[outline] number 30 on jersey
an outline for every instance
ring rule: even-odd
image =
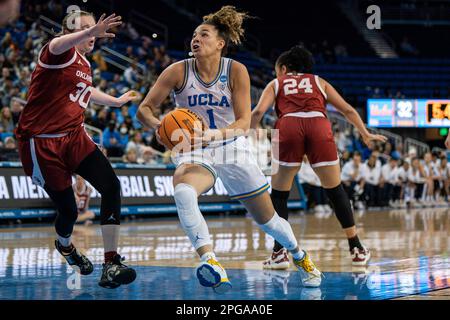
[[[285,96],[293,94],[298,94],[299,92],[299,88],[301,91],[302,89],[304,93],[313,93],[312,86],[309,78],[305,78],[301,79],[300,83],[298,83],[297,79],[291,78],[283,80],[283,87]]]
[[[78,100],[79,105],[83,108],[87,108],[93,88],[93,87],[89,86],[85,83],[80,81],[77,85],[78,90],[74,93],[70,94],[69,97],[72,102],[77,102]]]

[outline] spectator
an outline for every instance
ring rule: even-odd
[[[143,141],[141,132],[139,131],[135,131],[131,137],[131,139],[126,146],[126,152],[130,149],[135,149],[137,153],[137,157],[141,158],[145,147],[145,145]]]
[[[363,164],[362,169],[362,177],[365,182],[364,189],[364,197],[366,201],[368,207],[378,207],[380,204],[380,190],[379,186],[381,174],[381,167],[377,165],[377,155],[371,155],[367,161]]]
[[[14,126],[15,127],[19,121],[20,115],[23,109],[23,105],[21,103],[18,99],[12,99],[11,102],[11,113]]]
[[[382,190],[382,195],[380,203],[383,206],[388,206],[395,207],[396,203],[400,198],[400,193],[401,189],[398,183],[398,176],[397,159],[393,158],[390,158],[388,163],[384,164],[381,169],[380,187]]]
[[[427,177],[425,171],[418,158],[415,157],[411,159],[411,165],[408,171],[408,183],[409,181],[408,187],[406,191],[405,200],[408,206],[419,207],[423,207],[427,205],[423,201],[423,196],[424,186],[426,182]]]
[[[127,83],[132,87],[134,87],[137,83],[139,80],[139,73],[137,67],[137,63],[135,60],[134,62],[130,64],[130,65],[124,72],[123,76]]]
[[[124,156],[123,157],[123,162],[125,163],[134,164],[138,164],[138,158],[136,149],[132,148],[128,148]]]
[[[404,208],[406,207],[405,198],[407,195],[408,186],[409,182],[408,175],[410,166],[409,162],[402,160],[402,164],[398,167],[397,172],[397,181],[396,185],[400,187],[400,197],[398,202],[396,204],[394,201],[394,206],[397,208]]]
[[[448,161],[446,156],[441,156],[439,165],[437,169],[439,177],[438,181],[440,186],[441,193],[437,195],[440,199],[441,196],[447,203],[449,202],[450,172]],[[442,202],[439,203],[442,204]]]
[[[3,128],[6,132],[11,132],[13,131],[15,127],[12,114],[10,108],[8,107],[4,107],[1,109],[0,118],[0,122]]]
[[[349,198],[357,209],[362,210],[364,209],[364,205],[361,200],[364,188],[364,183],[361,160],[361,156],[359,152],[354,152],[351,160],[344,165],[342,169],[341,175],[341,179],[345,190],[348,194]]]
[[[157,158],[158,160],[158,154],[159,152],[150,147],[146,147],[143,149],[142,162],[144,164],[154,164],[158,163]]]
[[[313,202],[314,206],[314,210],[316,214],[320,215],[327,214],[331,214],[332,210],[328,203],[328,199],[324,190],[321,185],[320,179],[315,173],[310,164],[306,155],[305,154],[298,176],[300,181],[309,201],[308,205]]]
[[[98,128],[103,131],[106,127],[108,123],[107,117],[108,119],[108,113],[106,108],[101,108],[98,112],[96,116],[93,120],[93,121],[92,125],[97,128]]]
[[[126,146],[128,144],[129,140],[129,129],[126,123],[122,123],[120,126],[119,130],[120,138],[120,143],[122,146]]]
[[[103,143],[109,157],[121,157],[123,154],[123,147],[120,143],[120,135],[116,128],[116,122],[114,121],[110,121],[107,128],[103,131]]]

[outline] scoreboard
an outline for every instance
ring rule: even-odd
[[[427,128],[450,127],[450,100],[434,99],[367,99],[367,122],[369,127],[383,128],[398,127],[412,127]]]

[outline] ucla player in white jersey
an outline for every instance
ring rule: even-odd
[[[191,48],[194,58],[172,64],[161,74],[140,106],[137,115],[138,119],[147,127],[158,128],[160,121],[154,116],[153,112],[171,92],[175,92],[176,103],[178,107],[186,107],[198,114],[208,123],[209,129],[203,133],[202,142],[209,145],[204,148],[198,148],[191,152],[175,153],[172,158],[177,167],[173,178],[174,196],[181,225],[191,241],[201,260],[196,273],[201,285],[213,288],[216,293],[223,293],[232,287],[224,269],[216,259],[207,225],[199,209],[197,197],[214,186],[217,176],[221,179],[232,199],[241,201],[260,227],[289,250],[298,269],[304,286],[317,287],[321,284],[321,273],[314,265],[306,252],[299,248],[290,224],[275,212],[268,191],[269,186],[266,179],[250,153],[246,137],[242,134],[249,129],[251,118],[250,79],[247,70],[243,64],[224,57],[229,43],[239,44],[244,31],[241,24],[247,15],[227,5],[217,12],[204,17],[204,22],[195,29],[191,43]]]

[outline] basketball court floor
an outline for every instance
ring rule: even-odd
[[[20,299],[33,300],[103,299],[138,300],[168,299],[173,300],[221,299],[230,300],[250,300],[259,299],[320,300],[450,299],[450,210],[443,208],[430,209],[375,211],[356,214],[360,236],[372,251],[372,259],[369,267],[357,268],[351,266],[347,242],[334,216],[329,216],[299,213],[293,214],[290,220],[302,247],[308,250],[317,266],[323,271],[325,276],[321,287],[314,289],[301,288],[299,275],[294,269],[287,271],[264,271],[261,262],[267,257],[274,241],[262,232],[252,220],[241,214],[207,217],[217,256],[227,270],[234,289],[223,295],[217,295],[211,289],[200,287],[194,274],[195,267],[198,261],[176,218],[151,218],[123,223],[119,251],[139,273],[135,283],[114,290],[104,289],[97,285],[100,276],[103,253],[100,229],[97,222],[90,226],[77,226],[74,233],[74,243],[93,260],[96,270],[89,276],[81,277],[68,268],[54,248],[54,228],[50,225],[24,225],[20,227],[0,227],[0,299],[16,300]]]

